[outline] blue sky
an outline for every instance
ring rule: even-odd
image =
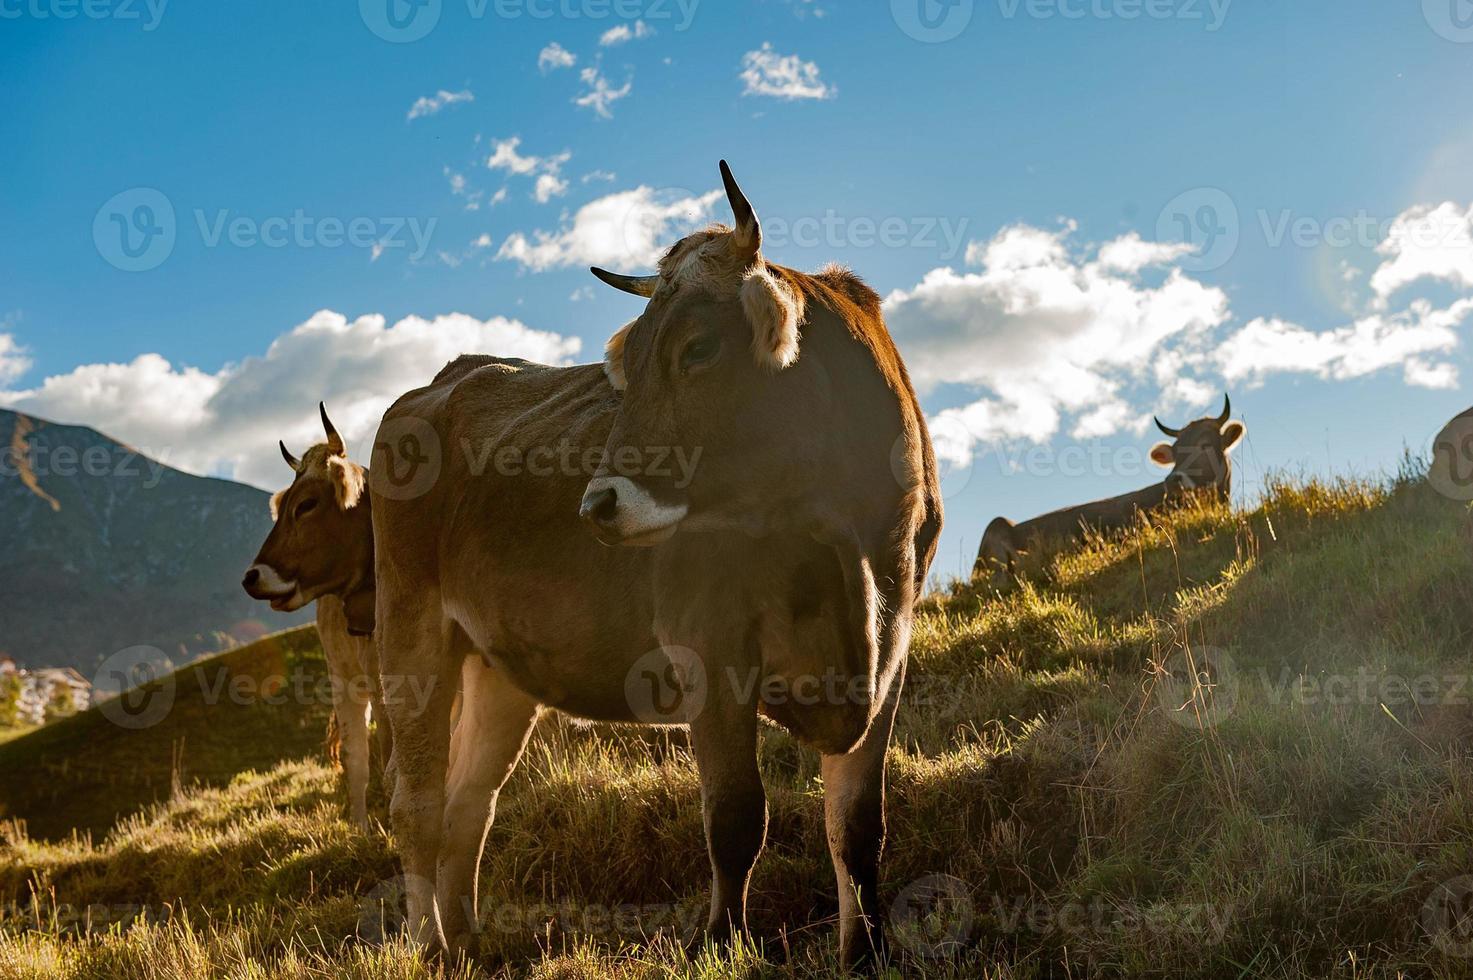
[[[1467,333],[1473,326],[1473,180],[1473,9],[1463,0],[1370,4],[1249,0],[752,0],[363,0],[359,3],[0,0],[0,78],[8,159],[0,189],[0,402],[102,429],[186,468],[273,486],[283,483],[274,438],[311,439],[316,399],[325,396],[352,437],[365,437],[385,403],[460,349],[588,361],[639,306],[588,277],[589,260],[634,270],[694,223],[725,216],[715,161],[729,158],[764,220],[769,259],[806,269],[841,260],[891,298],[887,314],[953,464],[940,574],[963,571],[990,516],[1014,517],[1143,485],[1159,475],[1139,458],[1157,437],[1145,427],[1153,410],[1176,422],[1214,410],[1227,387],[1250,433],[1240,452],[1240,487],[1249,494],[1269,469],[1345,472],[1385,469],[1469,403]]]

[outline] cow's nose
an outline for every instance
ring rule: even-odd
[[[605,529],[613,525],[617,517],[619,504],[616,489],[610,485],[597,489],[590,489],[584,496],[580,509],[580,517],[601,529]]]
[[[254,566],[247,570],[243,577],[242,582],[243,587],[248,590],[255,586],[259,582],[260,576],[259,570]]]

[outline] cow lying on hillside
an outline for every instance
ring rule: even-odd
[[[348,459],[343,441],[320,405],[326,441],[310,448],[298,460],[280,443],[282,455],[295,474],[291,486],[270,498],[274,526],[242,581],[247,593],[279,611],[294,611],[315,600],[318,630],[332,684],[334,717],[340,741],[351,821],[362,830],[367,828],[366,792],[370,773],[369,712],[377,724],[381,763],[389,759],[388,723],[378,696],[377,653],[371,637],[373,609],[373,537],[366,469]]]
[[[1148,454],[1153,462],[1172,469],[1164,481],[1131,493],[1057,510],[1016,525],[1002,516],[992,520],[982,537],[972,576],[987,575],[993,588],[1002,588],[1013,580],[1018,555],[1083,539],[1085,533],[1116,530],[1130,526],[1140,513],[1153,511],[1182,498],[1189,491],[1209,491],[1226,500],[1231,492],[1232,467],[1229,455],[1246,433],[1241,421],[1229,421],[1232,406],[1226,395],[1222,415],[1195,420],[1181,429],[1173,429],[1156,420],[1156,425],[1174,441],[1157,443]]]

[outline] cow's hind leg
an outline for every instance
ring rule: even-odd
[[[821,760],[827,838],[838,884],[840,915],[840,961],[844,969],[868,969],[885,956],[884,928],[877,904],[880,864],[885,837],[885,790],[886,756],[903,678],[897,678],[890,688],[889,701],[879,710],[862,742],[847,754],[825,754]]]
[[[463,702],[459,721],[453,732],[438,881],[438,907],[449,950],[453,953],[465,951],[479,919],[478,868],[485,841],[493,821],[499,791],[514,770],[537,719],[539,707],[535,700],[514,686],[501,671],[487,665],[479,656],[468,656],[462,671]]]
[[[454,626],[441,620],[438,597],[415,594],[395,602],[380,585],[377,624],[384,704],[392,726],[394,742],[394,785],[390,808],[392,825],[401,860],[407,911],[405,925],[412,942],[444,944],[435,906],[435,883],[443,822],[450,733],[450,716],[460,665],[451,649]]]

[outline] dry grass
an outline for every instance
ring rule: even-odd
[[[913,676],[892,754],[891,839],[883,904],[898,937],[896,971],[945,977],[1224,976],[1375,978],[1473,975],[1471,931],[1439,887],[1473,871],[1473,562],[1464,511],[1410,476],[1384,483],[1278,483],[1251,513],[1203,505],[1035,565],[1029,584],[1001,597],[960,585],[929,602],[915,630]],[[708,881],[694,771],[681,735],[546,723],[504,799],[482,869],[487,918],[474,963],[449,970],[392,941],[377,943],[382,896],[393,920],[392,841],[348,829],[330,772],[309,760],[249,773],[125,821],[102,840],[33,841],[12,829],[0,850],[0,901],[12,903],[0,942],[0,976],[93,978],[531,976],[536,978],[822,976],[832,973],[834,896],[824,840],[816,758],[778,730],[766,733],[761,751],[772,813],[769,843],[752,888],[752,922],[763,946],[687,959],[671,939],[702,917]]]

